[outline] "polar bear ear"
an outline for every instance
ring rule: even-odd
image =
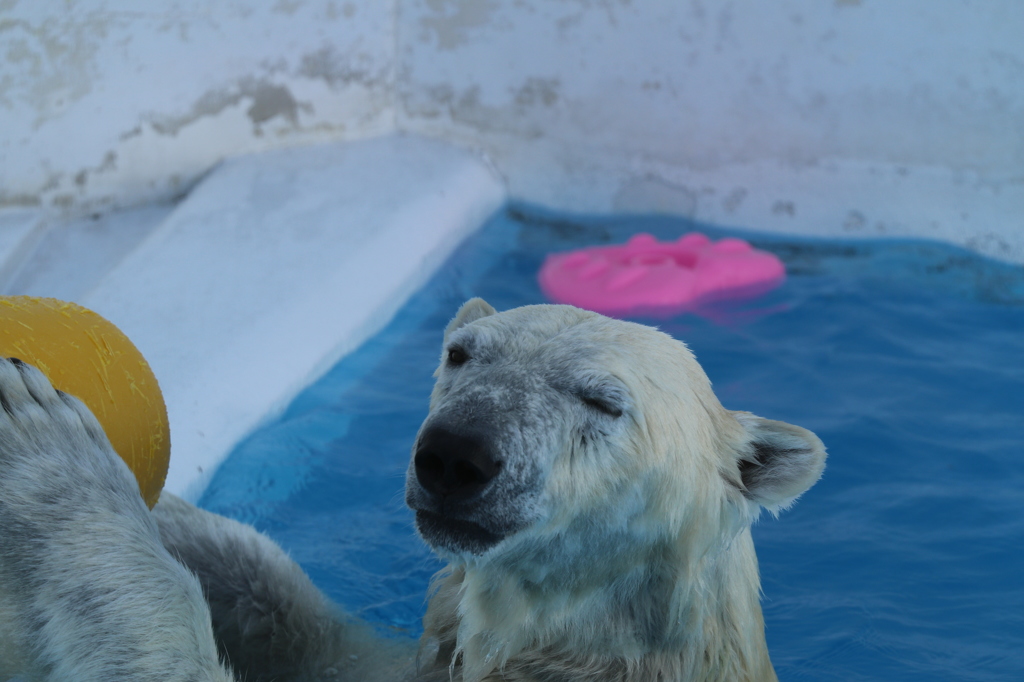
[[[495,314],[496,310],[481,298],[476,297],[469,300],[462,305],[454,318],[448,325],[444,333],[444,341],[447,342],[450,334],[465,325],[482,318]]]
[[[788,507],[820,478],[825,467],[826,453],[823,443],[810,431],[790,424],[761,418],[746,412],[734,412],[733,415],[745,429],[750,438],[741,454],[738,464],[745,495],[749,500],[764,507],[774,514]]]

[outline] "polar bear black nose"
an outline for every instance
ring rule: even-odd
[[[480,436],[460,434],[441,427],[429,427],[421,435],[414,459],[414,464],[417,478],[422,487],[432,495],[449,498],[469,498],[484,488],[488,482],[497,476],[502,466],[502,461],[494,457],[486,439]]]

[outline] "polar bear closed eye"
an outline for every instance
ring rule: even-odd
[[[566,306],[531,306],[500,313],[476,298],[465,305],[447,329],[428,416],[420,430],[407,475],[406,498],[421,536],[451,564],[427,610],[425,641],[437,667],[461,673],[464,680],[775,680],[764,641],[757,564],[748,527],[764,507],[774,512],[789,505],[822,475],[826,451],[816,436],[802,428],[724,409],[712,392],[709,380],[685,345],[656,330]]]

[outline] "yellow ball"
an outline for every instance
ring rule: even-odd
[[[78,305],[53,299],[22,296],[0,297],[0,356],[18,358],[40,369],[55,387],[82,400],[94,414],[104,429],[113,447],[135,474],[142,495],[150,509],[156,503],[166,477],[170,450],[169,427],[165,405],[155,377],[146,361],[127,337],[111,323],[99,315]]]

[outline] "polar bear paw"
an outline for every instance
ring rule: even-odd
[[[27,514],[33,506],[42,505],[51,515],[56,509],[85,504],[98,493],[108,496],[112,494],[131,507],[137,507],[133,498],[140,496],[134,476],[113,450],[101,426],[86,406],[79,400],[54,388],[39,370],[18,359],[0,359],[0,495],[9,513],[19,508]]]
[[[95,417],[79,400],[54,388],[42,372],[16,358],[0,359],[0,405],[4,409],[0,416],[0,427],[8,438],[15,438],[21,441],[24,447],[43,446],[71,438],[77,446],[81,438],[101,447],[110,447],[107,439]]]

